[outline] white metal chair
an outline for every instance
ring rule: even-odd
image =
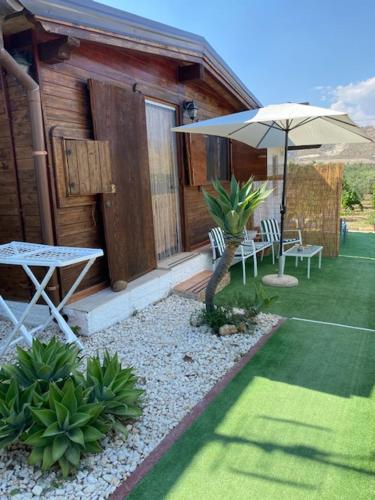
[[[248,237],[248,234],[245,230],[244,235],[244,242],[238,248],[231,265],[233,265],[242,261],[243,284],[246,285],[246,260],[251,257],[253,257],[254,278],[258,275],[257,268],[257,253],[261,252],[263,257],[264,250],[273,244],[266,242],[256,242]],[[209,238],[211,245],[214,266],[222,256],[226,246],[224,234],[221,228],[217,227],[209,230]]]
[[[278,221],[273,218],[268,219],[263,219],[261,222],[261,230],[262,240],[267,242],[272,245],[272,261],[274,265],[275,259],[274,244],[278,245],[280,240],[280,229]],[[292,229],[284,230],[284,234],[292,232],[296,233],[296,236],[291,238],[283,238],[283,252],[286,245],[291,245],[298,244],[302,245],[302,237],[301,230],[297,228],[298,229]]]

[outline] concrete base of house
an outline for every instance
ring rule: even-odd
[[[78,326],[80,334],[89,336],[126,318],[149,305],[167,297],[176,285],[196,274],[205,270],[212,270],[212,261],[209,247],[204,247],[196,252],[183,252],[159,263],[158,268],[129,283],[125,291],[115,292],[108,288],[70,304],[64,308],[64,312],[68,317],[70,326]],[[35,305],[27,322],[31,327],[42,323],[48,318],[49,312],[48,307],[44,305]],[[9,305],[17,317],[21,315],[27,304],[8,300]]]

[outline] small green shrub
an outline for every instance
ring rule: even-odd
[[[342,196],[341,200],[342,206],[344,210],[352,210],[357,205],[363,210],[362,202],[362,198],[354,188],[349,184],[348,180],[344,177],[343,181],[342,190]]]
[[[143,391],[136,389],[137,378],[131,368],[122,368],[117,355],[111,357],[106,351],[102,364],[97,356],[88,359],[86,375],[78,370],[79,361],[77,348],[70,344],[64,344],[55,338],[45,344],[35,339],[30,350],[17,349],[17,362],[13,365],[5,365],[0,371],[0,449],[19,439],[31,448],[29,463],[47,470],[55,465],[59,466],[64,477],[78,468],[82,455],[101,451],[100,441],[111,428],[125,433],[124,422],[141,416],[140,398]]]
[[[199,325],[204,324],[210,327],[215,333],[219,332],[220,327],[228,324],[236,326],[241,331],[250,331],[255,323],[254,318],[259,313],[262,308],[267,307],[276,300],[278,296],[269,296],[261,283],[254,282],[254,290],[252,294],[248,289],[234,292],[227,300],[225,305],[215,305],[212,311],[203,310],[199,312],[197,316],[191,319],[191,323]]]
[[[232,310],[230,307],[214,305],[213,309],[208,311],[206,309],[201,311],[198,315],[196,319],[197,324],[204,324],[208,326],[212,329],[214,333],[218,333],[221,327],[227,324],[234,324],[234,316]]]
[[[30,408],[32,403],[36,385],[35,383],[31,385],[25,390],[21,389],[15,378],[11,381],[3,381],[0,385],[0,448],[2,448],[18,439],[21,434],[32,424],[32,418]]]
[[[5,365],[1,370],[10,378],[15,378],[21,386],[25,388],[36,382],[42,395],[48,389],[50,382],[57,382],[66,380],[77,369],[79,362],[79,350],[75,344],[65,344],[54,338],[49,343],[42,343],[38,339],[34,339],[30,351],[17,347],[17,361],[15,365]]]
[[[98,356],[90,358],[87,363],[86,382],[86,386],[90,391],[89,400],[93,402],[101,402],[104,406],[104,415],[115,430],[126,435],[127,431],[122,422],[131,418],[136,418],[141,415],[140,402],[140,398],[144,391],[135,388],[137,380],[132,368],[122,368],[117,354],[111,357],[108,352],[105,352],[102,365]]]
[[[60,390],[56,383],[50,383],[48,402],[44,408],[31,410],[34,418],[34,423],[24,438],[24,442],[33,447],[29,460],[30,465],[41,465],[42,470],[49,470],[57,461],[65,478],[72,469],[78,467],[83,454],[101,451],[99,440],[105,436],[108,427],[98,417],[103,413],[104,407],[101,403],[88,403],[88,391],[86,392],[70,378],[64,384]]]

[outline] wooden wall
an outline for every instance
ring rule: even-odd
[[[32,149],[31,131],[26,94],[22,86],[11,76],[1,70],[0,79],[0,172],[1,176],[0,189],[0,244],[15,240],[26,240],[30,242],[41,242],[41,230]],[[16,267],[0,266],[0,293],[9,298],[18,298],[25,299],[30,296],[30,285],[22,270]]]
[[[236,98],[212,79],[211,83],[198,81],[184,84],[178,81],[179,61],[158,56],[81,41],[81,47],[73,51],[70,60],[52,65],[41,62],[37,55],[37,45],[53,38],[45,33],[35,31],[34,35],[36,64],[35,71],[40,83],[52,187],[56,244],[78,246],[105,247],[102,217],[98,196],[76,196],[72,199],[65,196],[64,174],[61,153],[56,145],[56,137],[66,135],[72,138],[93,139],[93,130],[88,88],[88,79],[106,81],[121,86],[141,92],[145,97],[155,99],[176,106],[179,122],[183,123],[181,105],[184,100],[195,100],[199,107],[199,119],[205,119],[242,110],[243,106]],[[7,181],[0,185],[0,238],[4,241],[11,239],[25,239],[29,241],[41,241],[39,216],[34,174],[26,97],[21,87],[10,79],[8,83],[10,110],[5,110],[3,92],[0,88],[0,123],[8,126],[1,127],[0,140],[2,154],[0,160],[9,163],[6,174]],[[187,166],[184,157],[183,139],[179,136],[179,173],[183,242],[186,251],[207,242],[207,232],[212,223],[204,203],[200,187],[188,185]],[[107,284],[108,272],[105,258],[96,262],[80,289],[93,291]],[[60,278],[62,294],[69,286],[77,270],[72,268],[63,272]],[[10,139],[10,127],[12,125],[15,139],[12,146]],[[12,217],[12,226],[3,222]],[[18,284],[27,291],[27,283]],[[0,286],[5,286],[3,277]],[[20,297],[21,293],[17,290],[16,295]]]
[[[43,97],[43,104],[48,136],[53,126],[86,130],[92,138],[92,126],[87,83],[90,78],[109,82],[130,88],[137,83],[137,89],[147,97],[180,106],[185,99],[197,101],[199,108],[199,118],[204,119],[240,110],[242,106],[230,95],[220,95],[198,83],[185,84],[179,83],[177,78],[179,62],[164,58],[122,49],[115,49],[81,41],[81,47],[73,52],[70,60],[53,66],[40,63],[39,72]],[[81,243],[90,244],[95,242],[103,244],[103,233],[101,224],[94,224],[90,206],[95,206],[95,198],[90,201],[82,200],[83,213],[76,207],[56,208],[58,244],[77,244],[77,237]],[[184,216],[183,228],[185,248],[189,249],[207,241],[207,232],[211,224],[199,188],[186,185],[185,165],[181,160],[180,182]],[[97,274],[97,282],[105,279],[105,266]],[[72,213],[76,218],[80,212],[79,226],[71,217]]]

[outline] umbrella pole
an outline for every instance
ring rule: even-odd
[[[286,128],[284,130],[285,134],[284,157],[283,180],[282,196],[280,208],[281,219],[280,222],[279,257],[279,263],[278,274],[271,274],[263,276],[262,281],[265,284],[269,286],[284,287],[293,287],[298,285],[298,279],[293,276],[288,275],[284,275],[285,257],[283,250],[284,232],[284,219],[286,212],[286,201],[287,177],[288,157],[287,159],[288,147],[289,125],[289,120],[287,120]]]
[[[282,197],[280,209],[280,230],[279,253],[279,263],[278,276],[282,277],[284,273],[285,261],[285,257],[283,254],[284,228],[284,220],[286,212],[286,193],[287,183],[288,151],[288,135],[289,133],[288,122],[285,131],[284,158],[283,177],[283,182]]]

